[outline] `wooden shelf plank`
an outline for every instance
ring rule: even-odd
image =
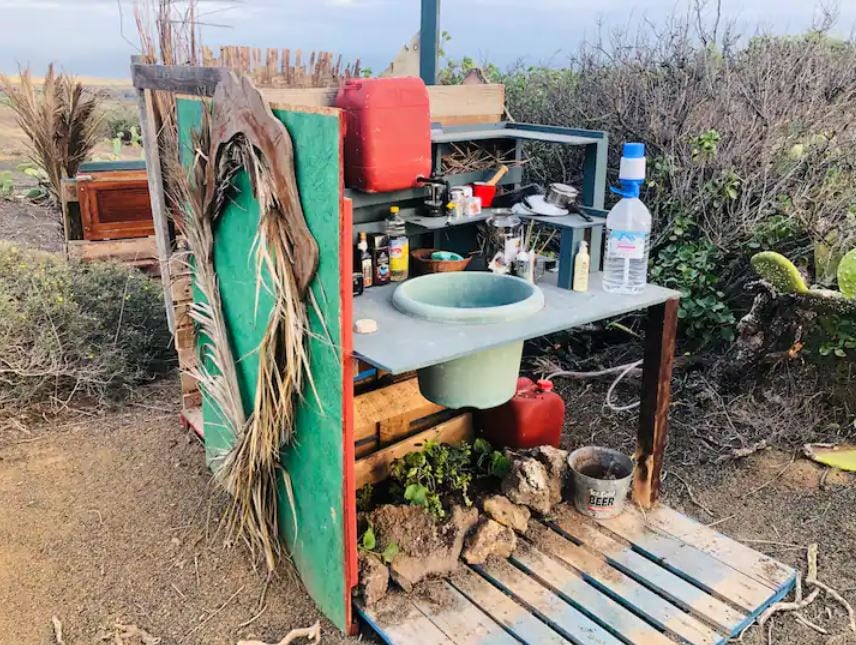
[[[358,489],[368,483],[374,484],[386,478],[389,472],[389,468],[393,461],[423,447],[426,441],[431,440],[444,443],[454,444],[471,439],[473,435],[472,414],[466,413],[403,440],[388,447],[357,460],[354,465],[356,486]]]

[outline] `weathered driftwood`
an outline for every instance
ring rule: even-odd
[[[240,136],[260,152],[270,174],[273,197],[287,223],[286,227],[292,253],[291,261],[297,286],[302,299],[317,269],[319,253],[318,247],[306,224],[295,177],[293,145],[287,129],[274,115],[261,94],[247,77],[238,77],[233,71],[224,74],[214,93],[212,113],[210,123],[212,157],[207,167],[208,177],[205,200],[206,208],[214,203],[218,184],[216,175],[224,145]]]

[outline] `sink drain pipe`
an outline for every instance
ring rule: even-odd
[[[567,377],[581,379],[594,377],[617,373],[618,375],[613,381],[607,392],[605,402],[608,407],[612,410],[618,412],[628,411],[639,407],[641,401],[636,401],[629,404],[619,406],[612,402],[614,391],[617,386],[629,373],[643,364],[643,359],[635,362],[601,370],[589,372],[569,371],[560,371],[554,372],[545,377],[547,381],[551,381],[557,377]]]

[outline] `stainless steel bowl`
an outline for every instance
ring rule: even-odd
[[[545,197],[545,202],[563,208],[567,208],[574,204],[579,192],[577,189],[569,185],[560,183],[551,183],[548,187]]]

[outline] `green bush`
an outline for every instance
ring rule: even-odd
[[[175,354],[171,347],[171,336],[167,327],[160,284],[135,269],[116,263],[92,263],[68,262],[56,255],[0,243],[0,406],[20,407],[44,403],[59,407],[75,397],[97,404],[126,397],[131,386],[154,378],[172,368]]]
[[[124,106],[111,109],[105,113],[104,120],[104,136],[110,140],[118,139],[126,143],[131,143],[134,137],[134,133],[138,133],[140,129],[139,117],[136,109]]]
[[[743,40],[708,28],[701,16],[691,15],[664,25],[642,27],[639,32],[610,34],[573,52],[564,68],[516,66],[503,75],[509,114],[518,121],[603,130],[609,134],[609,181],[615,181],[622,142],[641,141],[647,145],[649,174],[641,197],[653,214],[652,278],[684,292],[680,330],[685,338],[707,343],[732,337],[733,322],[751,303],[742,288],[752,277],[748,258],[757,250],[775,247],[808,271],[810,281],[829,285],[829,270],[820,260],[837,257],[856,242],[856,133],[850,125],[856,117],[856,104],[849,99],[856,90],[856,41],[828,37],[825,26],[798,36],[757,36]],[[581,183],[582,154],[579,148],[530,144],[525,147],[529,180]],[[458,79],[472,61],[449,64],[449,79]]]

